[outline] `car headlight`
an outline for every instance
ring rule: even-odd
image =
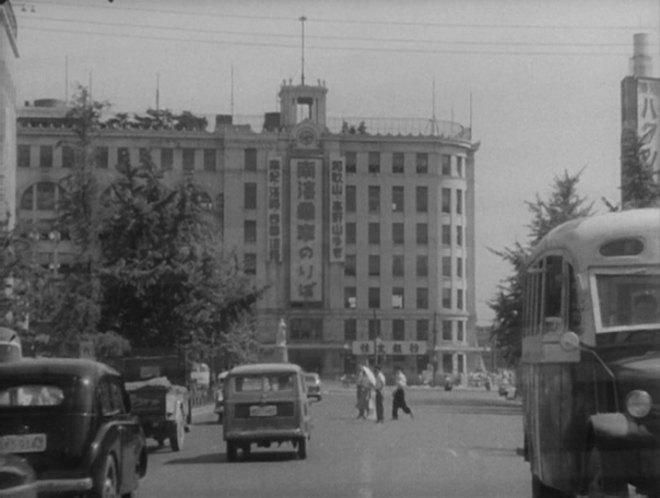
[[[628,414],[635,418],[642,418],[648,415],[651,409],[652,403],[652,399],[648,392],[641,390],[633,390],[627,395],[625,404]]]

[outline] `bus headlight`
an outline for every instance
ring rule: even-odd
[[[651,397],[646,391],[640,390],[633,390],[627,395],[625,404],[628,414],[635,418],[642,418],[648,415],[651,409],[652,401]]]

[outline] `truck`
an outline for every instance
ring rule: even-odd
[[[156,440],[159,446],[163,446],[167,438],[172,451],[180,451],[184,445],[185,433],[189,431],[191,420],[191,401],[188,386],[188,370],[184,356],[175,352],[166,353],[156,350],[140,350],[129,356],[110,359],[108,363],[122,373],[131,401],[132,410],[139,418],[146,437]]]

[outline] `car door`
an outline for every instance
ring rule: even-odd
[[[119,459],[118,466],[121,470],[120,485],[122,492],[126,492],[135,488],[139,477],[137,471],[140,453],[142,449],[140,430],[139,425],[126,406],[121,379],[112,377],[109,381],[109,385],[114,415],[119,435]]]

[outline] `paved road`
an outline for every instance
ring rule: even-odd
[[[520,405],[483,391],[407,390],[407,396],[415,416],[379,424],[355,418],[354,391],[332,388],[321,402],[313,405],[315,425],[306,460],[298,460],[288,444],[268,449],[254,449],[249,461],[227,463],[221,428],[210,413],[198,413],[183,451],[175,454],[167,448],[155,449],[150,453],[149,472],[141,484],[140,497],[346,497],[369,498],[391,497],[504,498],[527,497],[531,495],[528,466],[515,451],[522,445]],[[386,396],[386,409],[390,409],[391,397]]]

